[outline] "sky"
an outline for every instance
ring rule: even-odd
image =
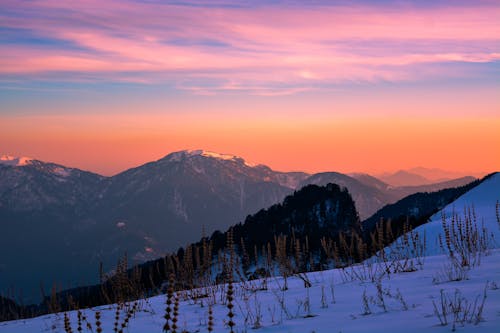
[[[278,170],[361,172],[376,173],[420,166],[467,172],[500,171],[500,1],[390,1],[293,1],[289,0],[179,1],[110,1],[3,0],[0,4],[0,154],[31,157],[110,175],[184,149],[200,149],[238,155],[253,163],[262,163]]]

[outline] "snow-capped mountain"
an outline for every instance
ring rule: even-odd
[[[95,205],[95,214],[99,226],[107,231],[98,234],[116,234],[116,223],[122,223],[120,234],[137,240],[133,242],[129,239],[129,255],[140,260],[159,256],[166,251],[171,251],[198,239],[204,230],[208,235],[217,229],[221,230],[244,219],[248,215],[280,201],[294,190],[283,185],[280,180],[289,181],[300,174],[287,175],[275,172],[264,166],[251,166],[242,159],[234,156],[209,153],[202,151],[183,151],[170,154],[159,160],[128,170],[105,181]],[[132,251],[132,244],[138,245]]]
[[[53,280],[67,287],[69,282],[81,284],[96,283],[98,276],[99,263],[103,262],[106,270],[113,268],[117,259],[125,253],[135,262],[158,257],[200,237],[203,231],[210,235],[215,229],[223,229],[244,219],[247,215],[278,202],[294,190],[286,185],[295,185],[308,175],[301,173],[278,173],[263,165],[253,166],[236,156],[211,153],[204,151],[183,151],[170,154],[161,159],[127,171],[112,177],[105,177],[55,164],[32,160],[19,163],[22,159],[4,158],[8,163],[0,164],[0,284],[2,290],[12,285],[22,288],[25,296],[39,295],[40,280],[44,281],[45,288],[49,289]],[[24,267],[30,267],[36,274],[23,274]]]
[[[79,205],[83,200],[88,202],[104,177],[96,174],[52,163],[47,163],[33,159],[8,157],[4,155],[0,168],[0,208],[6,208],[12,211],[41,211],[53,205],[58,206]]]

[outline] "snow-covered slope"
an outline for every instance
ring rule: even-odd
[[[377,285],[368,279],[349,279],[350,268],[310,273],[306,276],[313,285],[306,289],[302,280],[296,277],[289,278],[287,291],[279,290],[283,283],[282,278],[271,278],[267,280],[267,290],[258,290],[263,284],[263,279],[236,285],[234,307],[236,327],[234,332],[293,333],[382,332],[386,333],[395,332],[415,333],[426,332],[438,333],[451,332],[453,316],[448,314],[449,325],[442,326],[434,312],[433,301],[440,309],[441,289],[447,297],[459,296],[462,301],[472,305],[477,301],[475,312],[482,302],[484,293],[487,297],[480,320],[476,325],[474,316],[472,322],[457,325],[457,332],[476,332],[481,333],[498,332],[500,317],[498,313],[500,306],[500,250],[495,250],[490,255],[483,258],[481,265],[469,272],[469,278],[465,280],[435,284],[432,279],[442,271],[443,264],[448,260],[445,256],[427,257],[423,269],[413,272],[406,272],[383,277],[380,283],[384,305],[378,300]],[[215,301],[213,306],[214,320],[214,332],[230,332],[226,325],[228,308],[221,302],[225,288],[214,288],[211,297],[196,299],[183,299],[188,293],[180,293],[178,332],[207,332],[208,304]],[[164,321],[166,295],[159,295],[140,302],[139,309],[130,320],[129,326],[123,331],[131,333],[162,333]],[[53,314],[31,319],[0,323],[0,333],[32,333],[45,332],[64,333],[64,314]],[[113,332],[116,304],[83,310],[95,332],[95,312],[100,310],[103,332]],[[75,333],[77,312],[68,313]],[[361,277],[368,267],[359,265],[354,268]],[[363,304],[363,294],[366,294],[367,308]],[[260,328],[254,329],[258,317]],[[123,320],[123,314],[120,314],[119,325]],[[83,332],[92,332],[85,328],[85,321]]]
[[[469,191],[447,206],[441,211],[435,214],[431,217],[429,222],[415,229],[415,231],[426,235],[426,251],[427,255],[439,254],[441,251],[439,244],[439,237],[444,238],[443,225],[443,213],[446,219],[448,226],[451,222],[451,218],[454,214],[463,220],[465,210],[471,209],[471,213],[474,212],[476,216],[476,220],[479,228],[485,227],[493,237],[493,241],[491,245],[496,247],[500,247],[500,227],[496,218],[496,202],[500,200],[500,173],[495,173],[485,180],[479,185]]]

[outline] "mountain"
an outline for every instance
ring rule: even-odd
[[[413,186],[392,186],[370,175],[357,173],[349,175],[333,172],[326,172],[312,175],[301,182],[299,187],[309,184],[314,184],[323,186],[329,183],[334,183],[347,188],[354,200],[361,220],[368,218],[385,205],[393,203],[411,194],[422,192],[434,192],[442,189],[459,187],[477,180],[472,177],[465,177],[444,182],[425,185]]]
[[[278,269],[280,260],[278,255],[280,251],[295,259],[283,269],[294,273],[328,267],[323,253],[334,241],[341,245],[337,255],[354,255],[353,260],[361,260],[374,252],[369,241],[377,223],[390,220],[397,227],[395,235],[401,234],[401,225],[407,221],[414,227],[425,224],[430,216],[452,202],[457,203],[459,198],[475,197],[475,202],[481,203],[477,198],[484,198],[490,206],[500,179],[494,175],[461,187],[446,189],[437,192],[413,194],[391,205],[386,206],[361,224],[352,198],[346,189],[335,184],[327,184],[324,188],[309,184],[283,201],[246,218],[244,222],[235,225],[226,233],[215,231],[212,235],[178,250],[176,254],[145,263],[127,271],[129,278],[141,288],[138,292],[155,293],[167,278],[171,265],[176,265],[179,282],[186,287],[196,285],[195,276],[203,278],[202,274],[212,262],[211,277],[219,281],[225,281],[222,268],[228,255],[228,238],[234,239],[233,246],[238,257],[237,261],[242,268],[241,274],[253,278],[264,275],[270,274],[270,270]],[[67,306],[65,300],[70,296],[82,306],[108,303],[110,295],[116,295],[115,280],[120,278],[118,274],[116,278],[106,279],[104,284],[67,290],[57,295],[63,306]],[[50,303],[50,296],[44,304],[21,309],[26,313],[43,313],[47,311],[47,302]],[[274,268],[265,263],[268,257],[276,258],[278,266]],[[210,249],[208,262],[205,258],[207,254],[206,249]],[[363,255],[356,251],[369,251]],[[362,238],[367,243],[358,243]],[[340,175],[329,175],[341,179]]]
[[[124,296],[117,282],[122,279],[121,275],[106,279],[102,284],[66,290],[56,295],[60,306],[64,308],[72,306],[66,300],[70,298],[83,307],[111,303],[115,301],[115,297],[136,297],[134,295],[154,294],[160,290],[172,270],[176,273],[179,287],[188,289],[208,281],[219,283],[225,281],[225,274],[230,256],[229,247],[234,249],[236,268],[238,279],[265,277],[271,274],[284,274],[289,276],[308,271],[329,267],[324,256],[326,249],[325,244],[345,244],[355,256],[358,250],[369,251],[355,261],[363,260],[374,253],[370,243],[351,243],[362,231],[368,234],[364,239],[369,240],[369,234],[374,233],[376,224],[382,220],[392,219],[394,225],[400,225],[409,220],[413,227],[427,228],[426,222],[430,216],[452,202],[471,201],[478,203],[478,216],[488,218],[488,227],[497,227],[496,236],[500,236],[500,232],[491,209],[489,214],[483,215],[485,206],[495,206],[494,202],[500,179],[497,174],[458,188],[447,189],[431,193],[417,193],[385,207],[361,224],[352,199],[346,189],[334,184],[329,184],[324,187],[308,185],[291,195],[286,197],[283,202],[272,206],[246,218],[244,222],[234,226],[224,233],[217,231],[197,242],[180,249],[176,253],[129,269],[125,278],[135,285],[132,295]],[[47,313],[51,298],[47,297],[41,305],[19,308],[23,316]],[[12,301],[7,300],[3,309],[15,306]],[[294,258],[290,261],[281,261],[279,253],[290,258]],[[342,246],[337,253],[342,255]],[[434,237],[422,237],[429,240]],[[435,232],[426,234],[432,236]],[[228,239],[234,240],[228,244]],[[273,257],[275,263],[270,263]]]
[[[40,284],[45,283],[47,288],[60,275],[79,282],[81,277],[77,260],[82,259],[75,252],[74,244],[80,231],[86,227],[84,217],[91,213],[91,207],[102,183],[104,177],[80,170],[34,160],[24,160],[23,163],[8,164],[0,163],[0,287],[3,292],[8,287],[16,288],[16,295],[22,287],[24,295],[39,294]],[[96,244],[88,242],[88,248],[93,248]],[[74,267],[75,271],[70,270]]]
[[[446,225],[451,227],[453,218],[455,226],[460,219],[463,223],[466,219],[470,219],[479,229],[480,232],[485,231],[491,246],[498,244],[500,237],[500,206],[498,206],[500,201],[500,173],[497,172],[489,175],[477,186],[471,189],[448,204],[429,218],[429,222],[415,229],[415,231],[421,234],[425,233],[427,238],[426,251],[426,255],[433,255],[442,253],[438,238],[446,239],[443,229],[443,214],[446,220]]]
[[[172,153],[161,159],[124,172],[112,177],[105,177],[76,169],[30,159],[2,158],[0,169],[0,289],[4,290],[9,287],[22,288],[25,296],[32,298],[39,294],[41,283],[47,291],[52,287],[52,281],[57,282],[59,288],[66,288],[76,284],[97,283],[100,262],[106,271],[114,267],[117,259],[126,253],[132,262],[142,262],[162,255],[199,238],[203,231],[210,233],[217,229],[223,229],[242,220],[248,215],[280,201],[287,195],[293,192],[294,188],[308,174],[276,172],[265,166],[253,166],[238,157],[197,150]],[[26,274],[27,270],[36,274]]]
[[[297,183],[304,176],[299,173],[290,174],[275,172],[264,166],[252,166],[239,157],[210,153],[199,150],[172,153],[161,159],[124,172],[106,180],[94,209],[94,213],[102,227],[98,234],[113,234],[119,224],[122,232],[128,234],[129,250],[132,244],[138,245],[128,254],[140,261],[157,256],[175,249],[199,238],[203,231],[210,233],[217,229],[223,229],[243,219],[248,215],[280,201],[293,191],[288,185]]]
[[[294,191],[309,184],[325,185],[332,182],[346,188],[353,197],[360,217],[364,219],[388,203],[394,202],[413,191],[426,191],[431,187],[394,188],[370,176],[356,176],[360,179],[334,172],[311,175],[300,172],[277,172],[264,165],[253,165],[236,156],[199,150],[187,150],[169,154],[163,158],[123,172],[113,177],[105,177],[77,169],[31,159],[2,156],[0,166],[0,291],[12,286],[23,289],[24,296],[33,297],[38,296],[41,283],[47,291],[55,281],[60,288],[97,282],[101,263],[105,272],[110,271],[125,252],[132,264],[156,258],[198,239],[204,233],[209,234],[218,229],[222,230],[243,220],[248,215],[279,202]],[[28,270],[36,273],[24,274]]]
[[[486,248],[498,246],[497,240],[500,236],[500,194],[498,190],[500,186],[500,173],[494,173],[461,187],[449,188],[430,193],[417,193],[410,195],[395,203],[384,207],[371,217],[363,221],[364,240],[369,244],[373,242],[373,234],[378,240],[382,230],[386,236],[388,231],[396,238],[383,240],[388,246],[387,252],[399,253],[399,246],[403,243],[402,238],[392,243],[394,239],[400,237],[410,227],[419,235],[421,240],[425,240],[423,255],[432,255],[443,254],[448,240],[452,240],[449,244],[456,244],[463,250],[475,242]],[[408,253],[413,251],[422,253],[422,249],[416,251],[415,244],[409,243]],[[454,243],[453,239],[462,240],[470,239],[466,245]],[[444,225],[448,229],[446,233]]]
[[[347,175],[366,185],[375,188],[380,191],[386,191],[393,187],[392,186],[386,183],[375,177],[365,173],[351,173]]]
[[[400,227],[405,223],[409,222],[411,227],[416,227],[427,222],[432,215],[439,211],[462,195],[480,184],[481,180],[468,183],[466,185],[441,189],[434,192],[419,192],[407,196],[393,204],[386,205],[370,217],[363,221],[364,232],[367,234],[365,238],[368,240],[368,234],[375,231],[376,225],[383,221],[392,223],[393,227]]]
[[[425,192],[434,192],[443,189],[459,187],[470,183],[475,181],[476,178],[469,176],[460,178],[441,182],[439,182],[425,185],[411,186],[389,187],[386,192],[398,199],[414,193]]]
[[[390,195],[383,187],[380,189],[373,185],[364,183],[352,177],[340,173],[332,172],[321,173],[315,174],[305,179],[300,183],[299,187],[309,184],[313,184],[323,186],[329,183],[337,184],[348,189],[348,190],[356,204],[357,209],[359,213],[360,218],[363,219],[369,216],[388,203],[397,200],[397,196]]]
[[[387,173],[379,175],[378,178],[384,182],[393,186],[415,186],[428,184],[432,183],[432,181],[418,174],[403,170],[400,170],[391,174]]]
[[[396,187],[418,186],[444,182],[473,176],[475,178],[482,178],[486,173],[477,172],[473,173],[457,172],[450,171],[434,168],[415,167],[405,170],[400,170],[394,173],[384,173],[376,176],[377,178],[386,183]]]
[[[244,222],[234,225],[224,232],[216,231],[209,237],[203,237],[199,242],[190,244],[174,253],[134,267],[126,272],[129,278],[139,290],[135,290],[134,293],[149,294],[155,292],[169,278],[170,265],[174,263],[178,268],[176,272],[179,283],[192,286],[205,279],[212,280],[221,280],[225,271],[215,264],[210,267],[210,263],[219,262],[229,253],[229,246],[233,247],[234,253],[241,259],[242,275],[250,275],[257,271],[270,273],[271,268],[263,262],[263,258],[274,257],[278,247],[287,255],[297,257],[296,248],[301,249],[303,258],[295,262],[293,269],[296,273],[312,269],[311,265],[321,253],[321,239],[325,237],[329,239],[337,239],[340,233],[348,235],[354,232],[359,233],[361,229],[360,221],[353,201],[346,189],[333,184],[322,187],[309,185],[286,197],[282,202],[247,217]],[[110,299],[115,302],[114,297],[128,297],[132,295],[123,295],[116,283],[119,275],[104,280],[101,284],[65,290],[56,295],[62,308],[69,307],[68,298],[83,307],[109,303]],[[49,312],[50,295],[40,305],[22,309],[24,316],[30,316],[30,311],[41,314]],[[0,302],[0,316],[8,308],[13,307],[12,301],[7,301],[3,308]],[[226,243],[229,238],[235,241],[231,244]]]
[[[88,172],[55,164],[24,158],[10,158],[6,164],[3,155],[0,164],[0,208],[6,208],[13,213],[20,212],[40,212],[53,209],[61,209],[65,210],[73,208],[83,202],[88,203],[94,199],[94,193],[101,183],[104,177]]]
[[[477,178],[481,178],[487,174],[483,172],[457,172],[444,170],[437,168],[433,168],[416,167],[406,170],[411,173],[417,174],[430,180],[434,182],[441,182],[453,179],[461,178],[467,176],[473,176]]]

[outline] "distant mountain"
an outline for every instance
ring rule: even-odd
[[[405,170],[400,170],[394,173],[385,173],[376,175],[377,178],[386,183],[392,186],[398,187],[405,186],[418,186],[444,182],[456,179],[467,177],[481,178],[486,174],[479,172],[473,173],[456,172],[433,168],[416,167]]]
[[[395,226],[401,225],[409,221],[412,227],[417,227],[418,225],[426,223],[431,216],[462,195],[466,193],[480,184],[481,180],[476,180],[465,185],[461,186],[447,188],[434,191],[425,191],[412,194],[407,196],[393,204],[386,205],[370,217],[363,221],[364,232],[368,233],[373,232],[376,225],[382,221],[390,222]]]
[[[237,156],[209,153],[201,150],[176,152],[168,155],[164,158],[127,171],[107,179],[95,207],[94,216],[97,216],[103,229],[98,234],[112,234],[119,225],[122,232],[136,238],[137,249],[128,253],[140,261],[158,256],[166,251],[170,251],[200,237],[204,228],[206,232],[212,232],[217,229],[224,229],[233,224],[244,219],[247,215],[278,202],[294,190],[288,186],[297,184],[306,175],[299,173],[285,173],[275,172],[264,166],[252,166]]]
[[[434,192],[443,189],[457,187],[473,182],[476,179],[472,177],[467,177],[439,183],[416,186],[407,186],[397,187],[389,185],[374,177],[366,174],[352,174],[349,176],[344,174],[333,172],[320,173],[315,174],[303,180],[298,187],[310,184],[314,184],[323,186],[329,183],[334,183],[347,188],[352,196],[355,202],[361,219],[366,219],[384,206],[395,202],[411,194],[421,192]]]
[[[17,293],[22,287],[24,295],[30,296],[38,292],[40,283],[44,283],[48,289],[52,281],[80,280],[82,276],[78,266],[78,260],[88,260],[76,254],[75,240],[79,239],[80,231],[87,227],[85,217],[91,213],[96,194],[102,185],[104,177],[76,169],[68,168],[60,165],[33,160],[29,160],[22,164],[0,164],[0,292],[9,287],[17,288]],[[90,241],[86,246],[88,252],[99,245]],[[62,279],[57,279],[61,273]]]
[[[386,183],[375,177],[365,173],[351,173],[347,175],[366,185],[375,188],[380,191],[386,191],[392,187],[392,186]]]
[[[0,160],[0,291],[12,286],[23,289],[24,295],[31,297],[39,294],[40,281],[48,290],[54,281],[62,287],[92,283],[98,280],[98,267],[102,261],[105,272],[114,267],[117,259],[126,252],[130,260],[136,263],[159,257],[166,253],[199,239],[203,231],[208,235],[217,229],[222,230],[243,220],[248,215],[279,202],[294,191],[309,184],[325,185],[332,182],[346,188],[353,197],[361,219],[366,218],[385,205],[417,191],[432,191],[438,186],[396,188],[368,175],[349,176],[334,172],[311,175],[300,172],[277,172],[264,165],[253,165],[238,156],[196,150],[174,152],[159,160],[131,169],[112,177],[106,177],[76,169],[26,158],[3,156]],[[461,179],[460,184],[471,179]]]
[[[386,173],[378,176],[378,178],[384,182],[393,186],[415,186],[424,185],[432,183],[432,181],[418,174],[403,170],[400,170],[396,172],[391,174]]]
[[[399,199],[414,193],[423,192],[434,192],[443,189],[459,187],[470,183],[475,181],[476,178],[469,176],[460,178],[441,182],[424,185],[412,186],[407,186],[393,187],[388,189],[387,191]]]
[[[405,171],[419,175],[433,182],[441,182],[454,179],[461,178],[467,176],[472,176],[477,178],[481,178],[487,174],[483,172],[472,172],[474,173],[466,172],[457,172],[444,170],[442,169],[435,168],[413,167]]]
[[[455,226],[459,219],[463,222],[466,218],[464,215],[468,210],[470,213],[469,217],[473,223],[473,227],[477,227],[480,233],[485,233],[491,243],[490,246],[497,244],[500,237],[500,221],[498,221],[498,202],[500,202],[500,173],[496,172],[487,176],[476,186],[469,189],[444,205],[440,205],[440,209],[433,213],[424,224],[414,230],[422,235],[425,233],[427,239],[425,251],[426,255],[433,255],[442,253],[439,243],[439,238],[444,239],[446,238],[442,227],[443,223],[442,217],[445,216],[447,225],[452,228],[452,216],[455,216]]]

